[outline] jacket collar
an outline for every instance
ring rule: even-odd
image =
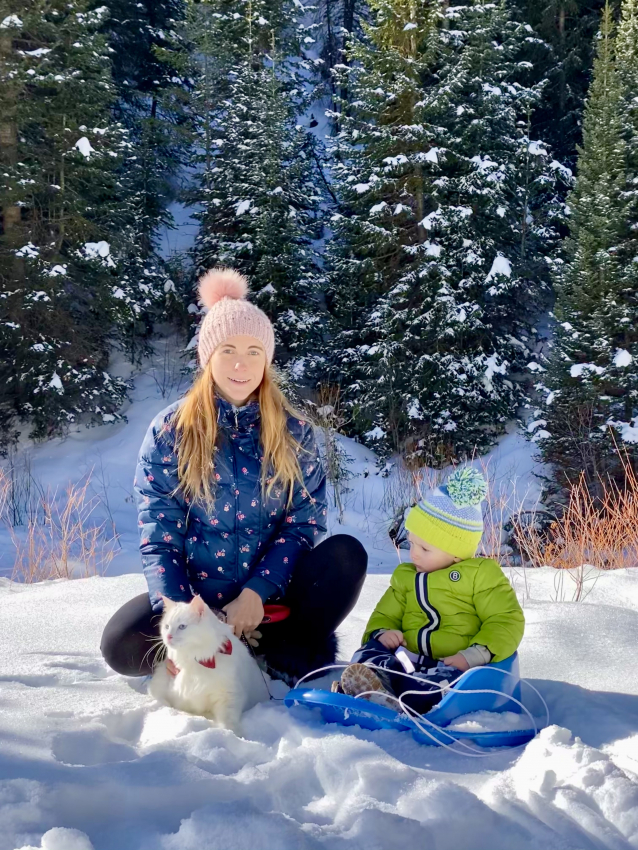
[[[258,423],[260,416],[260,410],[258,401],[250,401],[245,405],[241,407],[236,407],[230,402],[216,394],[215,399],[218,411],[218,422],[222,425],[230,428],[241,429],[247,429],[252,425]]]

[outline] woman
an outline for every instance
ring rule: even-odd
[[[152,639],[157,637],[163,598],[188,602],[197,593],[213,608],[223,609],[237,636],[244,632],[256,644],[255,629],[261,632],[257,652],[264,655],[270,671],[291,681],[312,669],[334,662],[336,651],[335,629],[355,605],[364,581],[368,558],[362,545],[349,535],[336,535],[316,545],[326,530],[326,482],[311,426],[292,407],[277,386],[272,369],[274,334],[271,322],[261,310],[246,300],[247,280],[231,269],[214,269],[200,280],[200,298],[208,309],[198,337],[199,376],[185,398],[162,411],[151,423],[140,450],[135,480],[143,567],[149,592],[127,602],[109,621],[102,637],[102,652],[108,665],[123,675],[136,676],[152,673]],[[288,619],[261,627],[265,602],[283,601],[292,610]]]

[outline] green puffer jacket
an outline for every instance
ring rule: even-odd
[[[492,654],[494,661],[501,661],[515,652],[522,638],[524,630],[524,616],[513,589],[498,563],[488,558],[473,558],[430,573],[419,573],[412,563],[401,563],[392,574],[390,586],[377,605],[367,625],[363,640],[364,645],[378,629],[394,629],[402,631],[409,651],[437,659],[453,655],[473,644],[486,646]]]

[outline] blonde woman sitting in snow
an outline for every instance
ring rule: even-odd
[[[107,623],[102,642],[103,657],[114,670],[131,677],[152,673],[153,651],[165,599],[187,603],[197,594],[212,608],[223,610],[236,636],[247,635],[273,674],[292,680],[335,659],[336,647],[335,629],[353,608],[364,581],[368,557],[361,543],[343,533],[319,542],[326,531],[326,491],[325,474],[311,425],[291,405],[278,387],[272,365],[275,343],[273,326],[264,312],[246,300],[247,279],[231,269],[215,269],[200,280],[200,299],[209,308],[198,335],[199,375],[186,397],[159,413],[151,423],[140,450],[135,482],[142,563],[149,590],[125,604]],[[284,602],[290,609],[289,619],[261,626],[266,602]]]

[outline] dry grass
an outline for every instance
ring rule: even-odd
[[[21,532],[10,522],[7,513],[11,488],[11,483],[6,473],[0,469],[0,519],[8,532],[15,551],[12,579],[24,583],[32,583],[51,579],[87,577],[104,574],[115,553],[112,541],[105,532],[105,523],[95,524],[91,519],[99,501],[96,497],[89,498],[90,475],[82,484],[70,484],[61,498],[54,492],[49,491],[39,498],[38,510],[30,517]]]
[[[547,532],[542,533],[533,527],[528,528],[518,527],[515,531],[522,553],[532,566],[550,565],[558,569],[574,570],[587,566],[602,570],[607,570],[638,566],[638,479],[630,464],[625,464],[624,483],[622,487],[611,481],[600,480],[601,494],[597,499],[587,489],[584,476],[570,489],[568,503],[563,516],[552,523]]]
[[[344,496],[347,490],[346,483],[352,475],[347,467],[348,457],[344,452],[338,438],[338,433],[347,422],[341,403],[341,394],[339,385],[323,383],[319,387],[317,395],[317,403],[311,403],[313,420],[317,423],[322,430],[324,436],[323,457],[326,468],[327,480],[331,486],[334,504],[339,516],[339,523],[343,523],[344,513]]]

